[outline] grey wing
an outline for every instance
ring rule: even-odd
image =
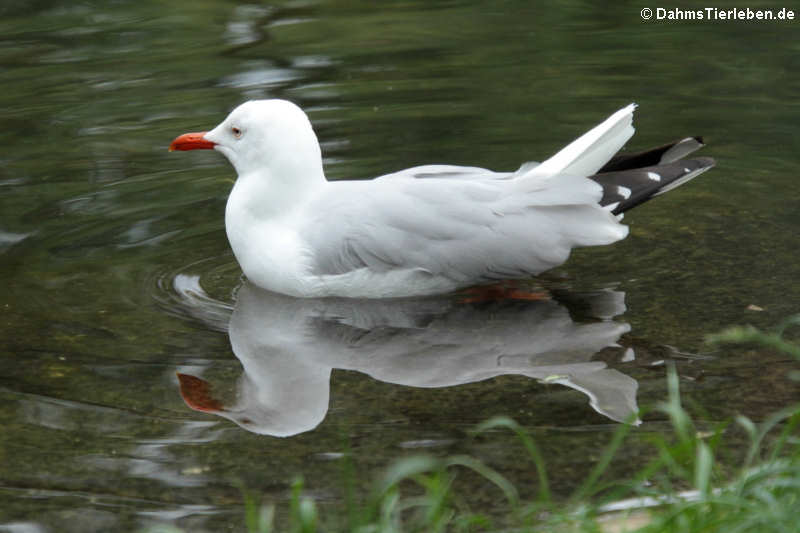
[[[420,180],[420,175],[430,174],[431,166],[419,167],[371,181],[336,182],[309,207],[314,214],[300,231],[302,239],[307,243],[314,273],[320,275],[337,275],[364,268],[379,272],[397,269],[413,269],[448,278],[458,283],[473,283],[485,280],[514,278],[536,274],[565,261],[571,248],[579,245],[606,244],[624,237],[628,231],[597,203],[602,193],[598,185],[584,178],[560,176],[549,180],[527,180],[514,174],[493,173],[484,169],[456,170],[466,168],[435,165],[438,175]],[[442,176],[447,168],[457,179]]]
[[[522,164],[518,170],[514,172],[497,172],[479,167],[460,166],[452,165],[425,165],[410,168],[377,177],[375,180],[404,179],[428,179],[433,178],[442,179],[473,180],[502,180],[517,177],[522,175],[539,165],[538,162],[531,161]]]
[[[495,172],[484,168],[452,165],[424,165],[413,167],[396,172],[377,177],[372,181],[377,181],[405,179],[433,179],[479,180],[504,179],[510,177],[512,173],[507,173]]]

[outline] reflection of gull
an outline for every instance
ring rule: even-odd
[[[224,405],[210,394],[210,386],[202,379],[180,373],[181,391],[189,407],[226,417],[249,431],[285,437],[313,429],[323,420],[328,408],[330,375],[333,368],[356,370],[386,382],[417,387],[446,387],[479,381],[502,375],[515,374],[565,385],[587,394],[593,409],[619,422],[630,418],[636,410],[637,381],[590,358],[602,348],[615,345],[620,336],[631,329],[628,324],[609,320],[624,311],[624,293],[609,291],[567,295],[600,320],[582,323],[574,322],[565,306],[554,300],[529,301],[505,300],[477,305],[460,303],[452,298],[434,298],[399,300],[299,299],[261,290],[249,283],[240,289],[229,327],[231,346],[245,369],[238,385],[238,398],[232,405]],[[180,276],[175,285],[184,297],[203,302],[197,279]]]

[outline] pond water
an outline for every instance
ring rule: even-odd
[[[343,456],[346,452],[364,490],[393,459],[415,453],[475,455],[512,479],[526,496],[536,485],[515,438],[499,433],[475,440],[468,430],[495,414],[512,416],[540,441],[557,494],[567,494],[589,470],[617,425],[641,406],[654,406],[666,396],[665,362],[676,362],[687,406],[708,426],[741,412],[757,420],[799,396],[787,358],[754,349],[714,349],[703,343],[704,336],[732,324],[772,325],[799,310],[800,264],[797,259],[800,59],[799,22],[672,22],[640,19],[641,5],[562,2],[557,9],[517,0],[497,2],[314,2],[274,3],[43,0],[0,5],[0,269],[2,309],[0,363],[0,531],[124,531],[167,523],[196,532],[242,528],[242,486],[284,509],[292,479],[301,474],[308,492],[333,516],[344,503]],[[577,250],[568,263],[530,283],[552,296],[542,301],[475,301],[462,294],[405,302],[301,301],[262,292],[244,282],[224,236],[223,208],[235,174],[219,153],[169,154],[166,146],[179,133],[211,128],[242,100],[265,97],[291,98],[307,110],[320,138],[329,179],[365,178],[423,163],[454,163],[511,171],[525,160],[541,160],[623,105],[637,101],[635,150],[690,135],[704,135],[717,167],[689,185],[627,213],[631,237],[611,247]],[[664,415],[647,410],[612,475],[622,476],[648,459],[647,436],[666,430]],[[466,476],[470,495],[488,509],[502,498],[494,489]]]

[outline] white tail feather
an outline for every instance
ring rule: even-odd
[[[595,174],[613,155],[617,153],[634,133],[634,129],[632,125],[632,116],[637,104],[631,104],[616,112],[603,122],[571,143],[554,155],[532,170],[528,176],[533,177],[547,177],[562,173],[580,176],[587,176]]]

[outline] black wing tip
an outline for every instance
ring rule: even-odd
[[[716,165],[716,159],[709,157],[697,157],[689,159],[683,159],[659,165],[653,165],[632,169],[598,174],[591,177],[603,187],[603,197],[600,203],[608,208],[612,214],[619,215],[649,200],[654,197],[667,192],[695,178]]]
[[[691,162],[700,163],[697,168],[710,168],[716,166],[716,160],[711,157],[704,156],[702,157],[695,157],[690,159],[677,161],[676,163],[681,162]]]
[[[599,170],[598,174],[636,169],[668,163],[680,160],[695,151],[705,146],[704,138],[700,136],[688,136],[651,149],[638,152],[621,152],[616,154]]]

